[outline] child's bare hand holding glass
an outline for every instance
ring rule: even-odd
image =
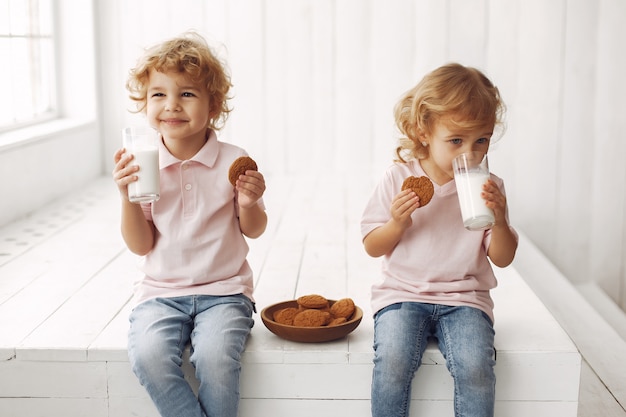
[[[495,225],[507,225],[506,214],[506,198],[500,190],[493,180],[489,179],[483,186],[483,191],[480,196],[485,200],[485,204],[491,209],[493,210],[495,219]]]
[[[509,227],[506,217],[507,208],[506,207],[506,198],[496,184],[490,178],[483,186],[483,191],[481,195],[486,202],[486,205],[494,211],[495,223],[491,230],[491,241],[488,252],[488,256],[495,265],[502,268],[508,266],[513,260],[517,246],[517,239]]]
[[[136,174],[140,167],[130,164],[134,156],[123,148],[116,151],[114,155],[115,166],[112,173],[113,178],[119,190],[121,198],[123,202],[122,207],[121,223],[122,227],[122,234],[129,249],[134,253],[140,255],[144,255],[150,251],[154,243],[154,228],[152,223],[147,221],[144,216],[140,204],[135,204],[130,202],[128,190],[128,185],[138,179]]]
[[[117,150],[114,155],[114,161],[115,165],[112,174],[114,180],[124,200],[129,201],[128,192],[128,184],[138,179],[136,173],[139,169],[139,167],[134,165],[129,165],[134,156],[122,148]]]

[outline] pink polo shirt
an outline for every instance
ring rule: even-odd
[[[154,203],[142,205],[146,218],[154,223],[156,231],[154,248],[140,260],[140,267],[145,275],[135,286],[135,304],[157,297],[173,297],[191,295],[222,295],[243,294],[252,300],[253,282],[253,273],[247,261],[248,245],[240,229],[235,191],[228,179],[228,169],[235,159],[246,154],[244,150],[234,145],[218,141],[216,135],[211,131],[208,141],[194,157],[189,160],[181,161],[174,157],[161,142],[159,150],[160,176],[161,186],[160,199]]]
[[[417,209],[412,215],[413,223],[391,253],[384,255],[382,262],[382,281],[373,285],[371,304],[374,312],[392,304],[405,301],[456,306],[470,306],[482,310],[493,320],[493,303],[489,291],[497,286],[497,282],[487,255],[492,231],[468,231],[463,226],[455,183],[451,181],[441,186],[434,184],[435,191],[432,200],[426,205]],[[404,179],[410,176],[427,176],[416,159],[405,163],[396,164],[390,167],[374,191],[364,211],[361,222],[362,237],[384,224],[390,219],[390,208],[393,197],[400,192]],[[491,177],[504,193],[503,181],[492,173]]]

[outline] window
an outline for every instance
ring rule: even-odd
[[[53,0],[0,0],[0,54],[2,61],[0,68],[0,89],[2,96],[0,103],[0,132],[52,118],[56,115],[56,81],[53,20]]]

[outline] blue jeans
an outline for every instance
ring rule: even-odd
[[[495,392],[495,380],[494,367],[495,363],[494,332],[491,320],[483,311],[469,307],[456,307],[408,302],[391,305],[379,311],[375,317],[374,354],[374,364],[371,399],[372,417],[407,417],[409,413],[411,386],[414,375],[421,363],[422,356],[427,346],[428,337],[437,338],[439,348],[446,360],[446,365],[454,380],[454,410],[456,417],[490,417],[494,415]]]
[[[128,349],[130,363],[140,382],[144,386],[162,417],[236,417],[238,412],[239,396],[240,359],[253,323],[252,314],[255,305],[244,295],[228,296],[193,296],[151,299],[138,305],[131,313]],[[191,341],[191,362],[194,366],[199,383],[198,398],[185,378],[181,369],[183,351]]]

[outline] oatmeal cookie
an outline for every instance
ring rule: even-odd
[[[328,308],[329,304],[328,300],[324,297],[320,295],[316,294],[312,294],[308,295],[302,296],[297,299],[298,305],[304,309],[323,309]]]
[[[273,317],[274,321],[281,324],[289,325],[293,325],[295,315],[300,311],[294,307],[288,307],[274,312]]]
[[[401,191],[409,188],[416,193],[419,198],[420,207],[427,205],[431,200],[434,193],[434,187],[432,181],[428,177],[424,176],[417,177],[411,176],[405,179],[402,185]]]
[[[319,327],[327,325],[331,321],[331,317],[330,313],[323,311],[315,309],[305,309],[296,314],[294,318],[293,325],[301,327]]]
[[[228,175],[229,181],[234,187],[235,184],[240,175],[244,175],[247,170],[252,170],[257,171],[258,169],[256,162],[252,158],[248,156],[243,156],[236,159],[230,166]]]
[[[351,298],[345,298],[338,300],[330,307],[330,311],[331,315],[335,318],[342,318],[349,319],[353,314],[355,310],[355,304]]]
[[[330,323],[329,322],[328,327],[340,325],[347,322],[347,319],[343,317],[338,317],[333,319],[332,319]]]

